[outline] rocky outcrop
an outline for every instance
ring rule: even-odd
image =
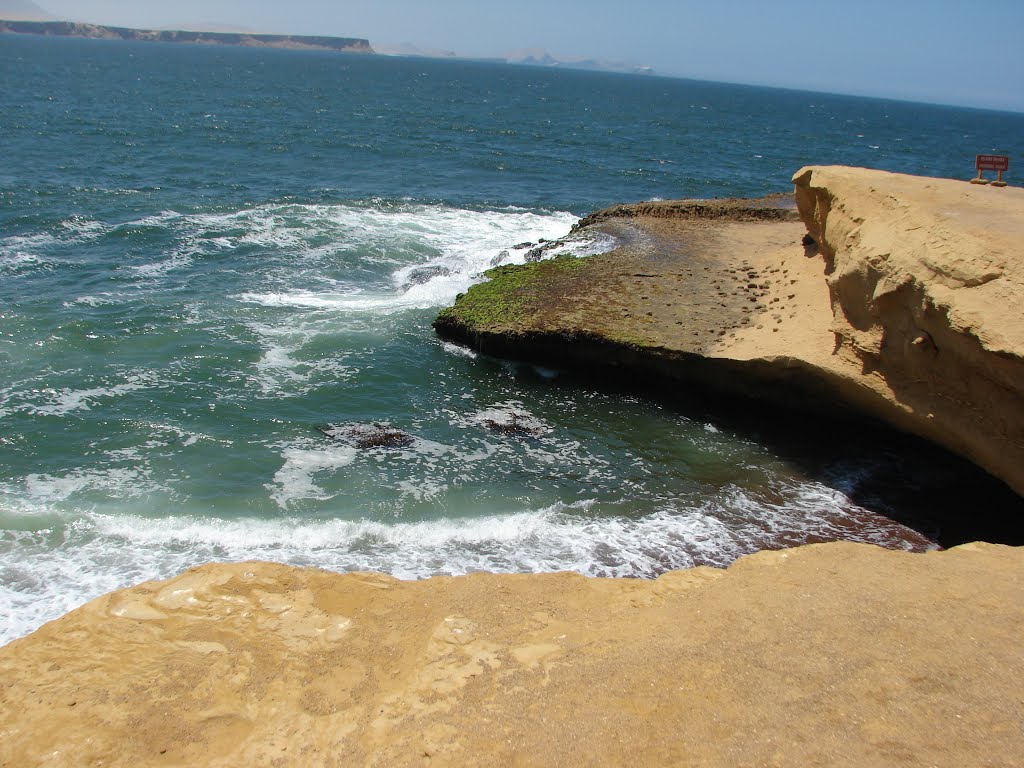
[[[821,253],[832,306],[836,364],[859,372],[849,395],[901,427],[935,441],[967,457],[1024,493],[1024,287],[1024,189],[980,187],[953,180],[930,179],[843,167],[802,168],[794,177],[798,209]]]
[[[761,198],[755,199],[726,199],[704,200],[699,199],[656,201],[615,205],[592,213],[582,218],[574,227],[574,232],[605,221],[624,218],[638,218],[647,217],[673,219],[748,221],[792,221],[797,219],[792,197],[787,194],[778,193]]]
[[[416,441],[413,435],[387,424],[377,423],[344,423],[340,424],[327,424],[317,426],[317,430],[326,437],[342,444],[361,449],[378,448],[395,448],[408,447]]]
[[[103,39],[241,46],[323,50],[368,53],[374,53],[367,39],[318,36],[256,34],[244,32],[214,32],[171,30],[144,30],[65,21],[21,21],[0,19],[0,33],[14,33]]]
[[[590,215],[580,225],[610,234],[621,244],[612,252],[585,259],[556,259],[522,267],[502,267],[440,314],[434,326],[440,334],[493,354],[630,371],[638,382],[653,378],[702,385],[723,392],[829,412],[866,413],[953,450],[1024,494],[1024,314],[1024,266],[1014,254],[1024,240],[1024,189],[982,187],[956,181],[922,178],[851,168],[806,168],[794,177],[800,221],[775,198],[761,201],[670,201],[616,207]]]
[[[109,594],[0,649],[0,766],[416,766],[435,765],[642,766],[892,765],[915,766],[1015,765],[1024,751],[1024,664],[1018,634],[1024,623],[1024,550],[978,544],[923,555],[886,551],[866,545],[828,544],[747,556],[727,570],[704,568],[669,573],[653,581],[590,579],[570,574],[464,576],[407,582],[372,574],[336,574],[263,563],[216,564]]]

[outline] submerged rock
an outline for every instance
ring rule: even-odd
[[[521,414],[512,412],[505,415],[492,418],[486,417],[481,419],[481,423],[490,430],[496,433],[514,436],[527,436],[536,437],[541,435],[547,430],[528,414]]]
[[[518,437],[538,437],[550,431],[550,427],[526,410],[521,402],[515,400],[504,403],[500,403],[479,412],[472,416],[470,421],[487,429],[496,434]]]
[[[407,288],[412,286],[426,283],[438,277],[447,276],[451,275],[451,270],[447,267],[440,265],[430,265],[412,269],[408,274],[405,286]]]
[[[411,434],[383,423],[344,423],[342,424],[330,424],[317,426],[317,430],[327,437],[341,443],[362,449],[381,447],[391,448],[398,447],[408,447],[416,440]]]

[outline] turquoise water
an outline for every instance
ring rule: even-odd
[[[558,372],[482,358],[433,336],[432,317],[492,264],[522,261],[521,242],[563,237],[581,214],[614,201],[758,194],[787,189],[790,173],[805,163],[843,163],[932,175],[971,176],[975,152],[1023,154],[1024,116],[696,82],[455,62],[0,36],[0,130],[5,157],[0,167],[0,643],[105,591],[211,560],[257,558],[343,570],[380,569],[405,578],[476,570],[523,571],[570,569],[597,575],[646,576],[699,563],[724,564],[757,548],[843,538],[917,549],[932,547],[932,530],[906,528],[855,492],[873,457],[835,454],[814,471],[742,425],[699,407],[680,408],[571,380]],[[402,446],[365,448],[324,435],[319,426],[385,424],[411,436]],[[609,249],[613,242],[581,239],[563,248],[579,255]],[[514,416],[531,434],[509,435],[488,427]]]

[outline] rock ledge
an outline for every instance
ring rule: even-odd
[[[494,272],[490,281],[471,289],[435,320],[437,333],[489,353],[562,364],[626,368],[642,379],[649,375],[805,408],[866,413],[963,455],[1024,495],[1024,313],[1024,260],[1017,254],[1024,239],[1024,189],[980,187],[963,182],[840,167],[808,167],[794,175],[801,224],[774,201],[680,201],[616,207],[590,215],[581,224],[613,235],[621,245],[612,252],[580,260],[562,259]],[[814,243],[800,244],[808,232]]]
[[[165,582],[150,582],[102,597],[0,650],[0,766],[204,766],[649,765],[1010,766],[1024,753],[1024,665],[1018,632],[1024,624],[1024,549],[975,544],[922,555],[882,550],[868,545],[826,544],[744,557],[727,570],[703,568],[668,573],[653,581],[589,579],[574,574],[476,575],[405,582],[374,574],[336,574],[264,563],[208,564]]]

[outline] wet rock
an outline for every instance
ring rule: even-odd
[[[354,447],[362,449],[381,447],[393,448],[398,447],[407,447],[413,443],[415,439],[411,434],[384,423],[344,423],[321,425],[317,426],[317,430],[330,439]]]
[[[491,260],[490,264],[493,268],[493,266],[497,266],[510,257],[510,254],[508,250],[502,250],[498,255]]]
[[[507,435],[518,436],[527,436],[536,437],[542,434],[542,430],[536,427],[524,424],[517,421],[514,416],[511,421],[501,422],[486,419],[483,423],[493,432]]]
[[[539,245],[526,253],[525,260],[528,263],[537,262],[542,258],[545,252],[565,245],[564,241],[560,240],[546,240],[542,238],[538,241]]]
[[[544,426],[529,414],[515,411],[500,412],[492,411],[482,415],[480,423],[494,433],[512,436],[527,437],[537,437],[543,434],[546,430]]]
[[[414,285],[424,284],[437,277],[448,276],[452,273],[449,268],[441,265],[428,265],[411,270],[408,276],[406,284],[407,287]]]

